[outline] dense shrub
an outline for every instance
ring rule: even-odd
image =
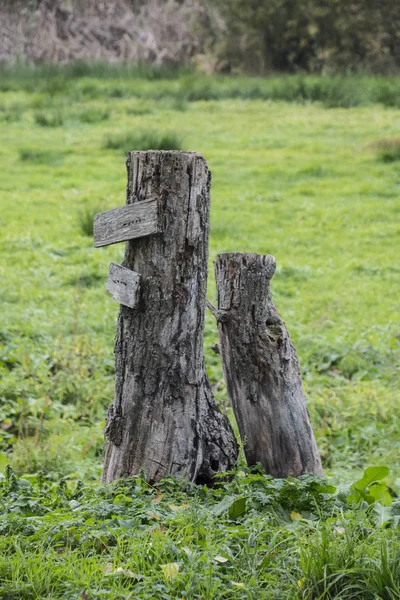
[[[154,131],[144,131],[142,132],[135,132],[109,137],[105,140],[104,148],[108,149],[119,150],[124,154],[126,154],[130,151],[163,150],[182,150],[182,141],[180,137],[173,133],[167,133],[165,134]]]
[[[219,0],[218,5],[226,23],[226,34],[221,44],[220,52],[232,65],[254,72],[264,72],[269,70],[288,71],[301,70],[315,72],[327,71],[344,72],[357,71],[386,72],[400,67],[400,39],[398,35],[400,24],[400,5],[390,0],[354,0],[350,2],[343,0],[260,0],[233,0],[226,2]]]

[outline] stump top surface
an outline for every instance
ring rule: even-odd
[[[159,156],[167,156],[171,155],[176,156],[180,155],[188,157],[196,157],[202,159],[204,162],[205,160],[204,156],[201,153],[194,151],[165,150],[149,150],[145,151],[133,150],[128,152],[128,157],[133,155],[138,156],[150,155]]]
[[[258,270],[266,270],[267,277],[271,278],[275,272],[276,266],[276,260],[274,256],[255,253],[229,252],[225,252],[217,255],[216,262],[217,263],[225,262],[234,267],[241,268],[252,268]]]

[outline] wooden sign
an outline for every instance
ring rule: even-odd
[[[106,289],[116,301],[125,306],[132,308],[134,308],[138,300],[140,287],[140,275],[134,271],[126,268],[114,263],[111,263],[109,269],[109,274]]]
[[[101,247],[142,237],[161,231],[158,216],[158,201],[154,200],[146,200],[114,209],[95,215],[94,220],[94,247]]]

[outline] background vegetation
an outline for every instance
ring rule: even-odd
[[[400,153],[398,78],[293,76],[262,78],[193,75],[186,70],[80,64],[57,67],[4,67],[0,74],[0,246],[1,250],[0,341],[0,599],[77,598],[338,598],[395,600],[400,595],[399,544],[399,384],[400,344],[398,280]],[[243,464],[211,491],[167,480],[154,489],[139,477],[107,488],[100,485],[104,415],[113,395],[113,344],[118,306],[104,291],[109,262],[122,260],[123,246],[93,249],[92,214],[124,204],[126,177],[124,161],[127,149],[167,145],[203,152],[213,173],[210,254],[209,299],[214,300],[212,261],[218,251],[240,250],[274,254],[279,267],[272,281],[272,293],[300,355],[305,391],[328,482],[306,477],[296,481],[275,481]],[[219,405],[230,414],[219,358],[209,348],[217,339],[216,324],[208,314],[205,345],[207,367]]]
[[[281,71],[338,72],[371,71],[379,74],[400,68],[400,38],[398,34],[400,22],[400,6],[390,0],[354,0],[350,2],[343,0],[264,0],[247,1],[235,0],[228,2],[221,0],[219,6],[226,23],[226,35],[222,45],[222,55],[231,64],[251,72]]]
[[[206,72],[244,71],[258,74],[274,72],[345,73],[353,72],[382,73],[397,72],[400,66],[400,5],[392,0],[232,0],[106,0],[99,2],[91,0],[4,0],[0,6],[2,33],[0,40],[0,62],[6,62],[63,63],[73,60],[104,60],[115,63],[170,65],[194,65]]]

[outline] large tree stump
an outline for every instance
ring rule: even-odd
[[[298,359],[285,326],[272,301],[270,294],[270,281],[274,273],[276,264],[274,257],[255,254],[226,253],[218,255],[215,265],[217,287],[217,312],[220,349],[228,393],[234,409],[248,464],[253,465],[260,461],[267,473],[277,477],[299,476],[304,473],[322,474],[322,468],[311,425],[302,386]]]
[[[182,476],[192,481],[210,483],[216,473],[232,468],[237,457],[237,444],[228,420],[217,410],[204,366],[203,339],[208,253],[210,193],[211,175],[202,156],[193,152],[129,152],[128,165],[127,205],[154,199],[158,200],[160,233],[127,242],[123,266],[140,274],[139,300],[133,309],[121,305],[115,346],[116,366],[116,385],[114,401],[108,412],[106,430],[107,443],[102,481],[107,483],[121,477],[131,476],[143,471],[150,483],[172,474]]]

